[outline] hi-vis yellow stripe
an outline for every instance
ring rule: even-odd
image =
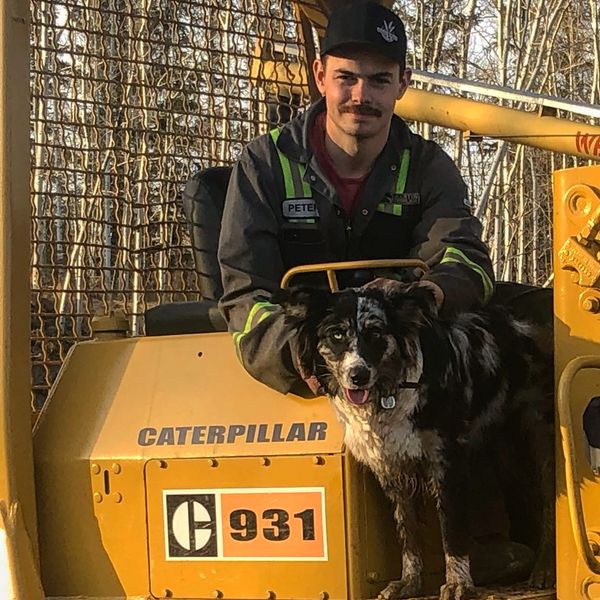
[[[408,171],[410,160],[410,152],[408,149],[404,149],[398,176],[397,181],[395,193],[400,194],[404,193],[406,186]]]
[[[280,133],[280,129],[274,129],[270,131],[270,135],[275,145],[281,166],[284,179],[286,196],[288,198],[294,197],[294,186],[290,162],[288,158],[280,151],[277,145],[277,141]]]
[[[387,202],[385,203],[379,203],[377,206],[377,211],[388,214],[392,214],[396,216],[402,216],[402,204],[396,203]]]
[[[255,326],[269,316],[276,306],[270,302],[266,301],[262,301],[254,304],[248,314],[243,331],[234,333],[233,336],[234,342],[239,360],[243,363],[240,350],[240,343],[244,336]]]
[[[410,160],[410,152],[408,149],[404,149],[400,166],[398,170],[398,176],[396,182],[396,186],[394,191],[396,195],[400,195],[404,193],[405,190]],[[401,203],[385,202],[377,204],[377,211],[397,216],[401,216],[403,211],[403,207]]]
[[[306,171],[306,165],[295,161],[290,161],[286,155],[282,152],[276,144],[280,134],[280,129],[277,128],[270,131],[270,135],[274,143],[279,159],[284,179],[286,199],[300,198],[301,197],[308,198],[312,197],[312,191],[309,184],[303,179]]]
[[[483,268],[465,256],[463,252],[456,248],[452,247],[448,247],[445,252],[440,264],[453,262],[463,264],[477,273],[481,277],[484,290],[484,302],[488,302],[493,293],[493,283]]]

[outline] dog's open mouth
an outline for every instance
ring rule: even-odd
[[[363,405],[368,401],[369,397],[369,389],[355,389],[343,388],[347,399],[351,403],[357,405]]]

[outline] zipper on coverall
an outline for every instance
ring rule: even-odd
[[[352,224],[351,220],[343,209],[339,206],[335,205],[336,216],[342,218],[343,225],[344,229],[345,245],[344,260],[349,260],[349,255],[350,235],[352,232]]]

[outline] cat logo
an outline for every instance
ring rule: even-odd
[[[166,528],[166,560],[192,560],[202,558],[217,557],[217,541],[215,494],[168,493],[164,495]]]

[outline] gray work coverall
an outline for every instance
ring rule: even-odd
[[[494,289],[493,271],[487,250],[480,238],[481,224],[470,212],[467,188],[452,160],[438,145],[413,133],[399,117],[393,117],[388,140],[364,185],[353,215],[347,216],[342,209],[335,190],[325,177],[308,143],[310,126],[316,114],[326,109],[321,99],[303,114],[277,131],[259,137],[247,145],[232,172],[223,215],[219,246],[219,258],[224,290],[220,308],[234,337],[239,357],[247,371],[258,380],[281,392],[296,391],[304,387],[293,365],[289,342],[292,333],[285,323],[281,309],[269,302],[285,271],[300,264],[346,260],[392,258],[421,258],[432,268],[424,277],[436,283],[445,293],[443,312],[475,308],[488,300]]]

